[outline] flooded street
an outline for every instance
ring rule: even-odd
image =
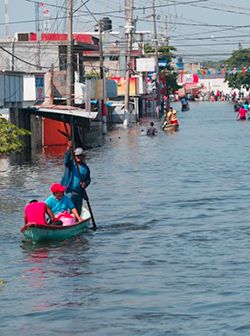
[[[179,132],[167,134],[161,130],[159,121],[155,121],[158,131],[157,137],[146,137],[141,131],[150,123],[148,119],[128,130],[118,127],[106,136],[103,146],[87,151],[87,160],[91,170],[92,182],[87,190],[98,230],[64,242],[33,245],[25,240],[19,231],[23,220],[23,207],[30,199],[37,198],[42,200],[49,195],[51,184],[59,181],[63,172],[63,157],[43,154],[31,163],[16,164],[15,160],[0,158],[0,209],[2,217],[0,231],[1,256],[0,260],[1,336],[32,335],[53,335],[124,336],[136,335],[151,336],[182,336],[249,335],[250,292],[250,239],[249,210],[250,196],[250,121],[238,122],[232,106],[229,102],[208,103],[191,103],[190,112],[180,112],[180,105],[176,105],[180,126]]]

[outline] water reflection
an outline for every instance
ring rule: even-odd
[[[27,149],[21,152],[14,152],[9,154],[9,164],[12,165],[21,165],[25,163],[30,162],[34,160],[35,162],[36,157],[36,153],[33,152],[29,149]]]
[[[58,157],[63,157],[64,154],[66,150],[66,146],[64,145],[60,145],[62,146],[48,146],[44,147],[44,154],[45,158]]]
[[[91,274],[88,269],[89,259],[85,256],[89,248],[88,240],[83,236],[59,242],[53,242],[33,243],[27,240],[23,240],[21,244],[21,248],[23,252],[23,264],[28,266],[23,269],[21,277],[25,282],[28,292],[33,293],[29,298],[29,305],[33,311],[42,312],[50,311],[52,309],[65,307],[72,296],[77,295],[82,291],[84,285],[80,279]],[[56,288],[63,288],[63,292],[59,295]]]

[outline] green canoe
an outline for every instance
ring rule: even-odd
[[[80,235],[88,229],[90,221],[90,214],[88,210],[84,208],[82,212],[82,216],[80,216],[84,219],[80,222],[75,223],[71,225],[48,225],[33,223],[28,223],[21,228],[21,232],[23,233],[25,237],[35,242],[44,241],[52,241],[50,240],[59,241],[63,240]]]

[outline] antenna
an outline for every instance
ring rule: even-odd
[[[4,0],[4,20],[5,34],[6,38],[9,34],[9,20],[8,5],[8,0]]]

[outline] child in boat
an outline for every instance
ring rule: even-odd
[[[38,202],[40,201],[33,199],[35,200],[32,200],[25,206],[24,211],[24,224],[31,223],[41,224],[45,225],[48,224],[47,221],[46,217],[49,216],[50,220],[53,221],[54,219],[54,215],[50,208],[49,207],[45,202]]]
[[[54,214],[56,219],[60,219],[63,223],[63,216],[67,217],[68,219],[68,213],[72,213],[74,217],[77,221],[82,221],[82,219],[79,215],[74,205],[69,197],[64,194],[66,187],[58,183],[56,183],[51,186],[51,190],[52,194],[45,201],[45,202],[50,208]]]

